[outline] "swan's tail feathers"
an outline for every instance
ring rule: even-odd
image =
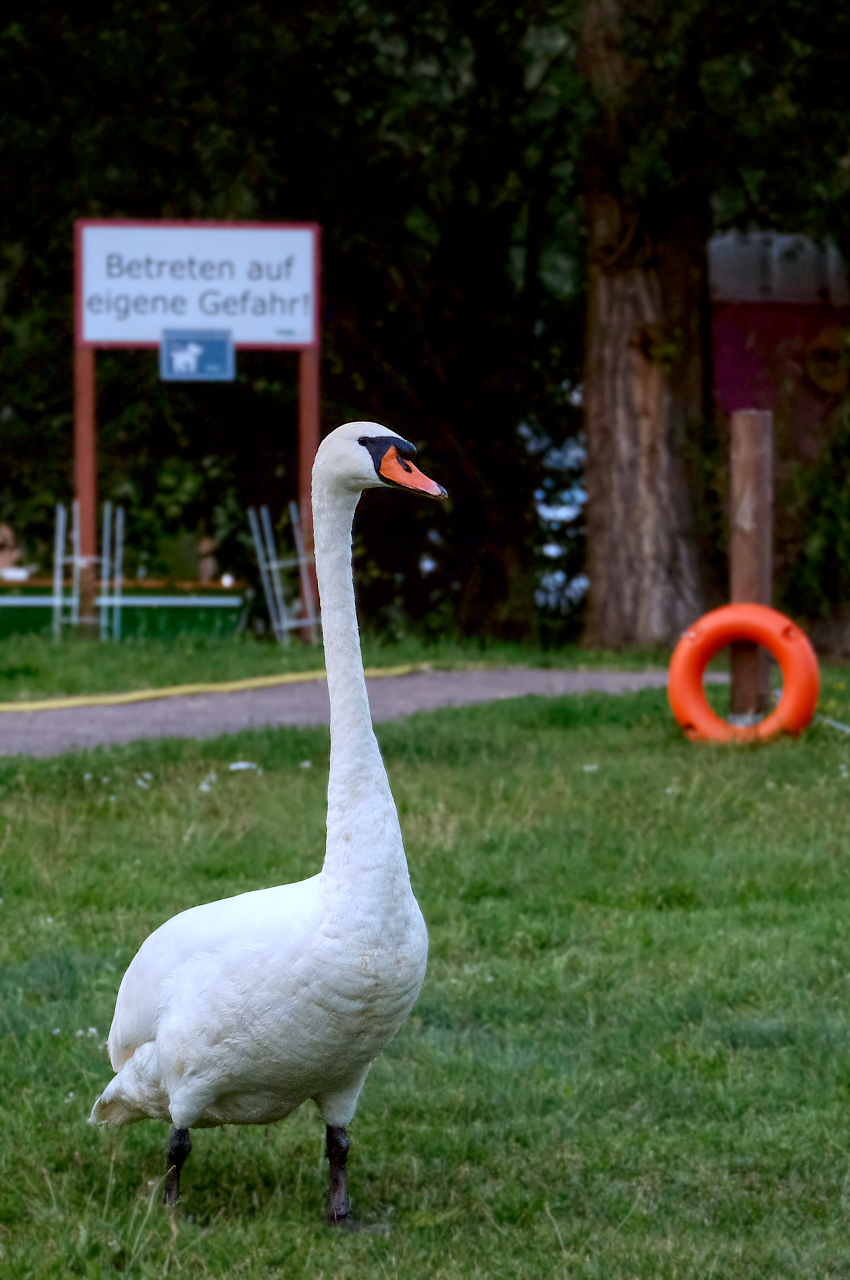
[[[94,1124],[107,1124],[115,1127],[133,1123],[146,1118],[170,1120],[168,1099],[157,1070],[156,1044],[149,1042],[138,1049],[115,1076],[94,1104],[89,1121]]]
[[[117,1095],[112,1088],[116,1081],[112,1083],[96,1101],[89,1118],[89,1123],[101,1125],[106,1124],[115,1127],[133,1123],[146,1117],[145,1113],[133,1106],[125,1099]]]

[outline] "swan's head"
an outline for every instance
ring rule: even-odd
[[[314,465],[314,476],[322,475],[356,492],[369,488],[404,488],[439,500],[448,495],[443,487],[423,474],[413,463],[417,451],[414,445],[396,433],[374,422],[350,422],[339,427],[324,439],[320,445]]]

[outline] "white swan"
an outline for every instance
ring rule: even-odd
[[[428,934],[411,886],[396,809],[372,727],[359,643],[351,563],[351,527],[361,490],[391,485],[443,498],[446,492],[412,465],[415,446],[375,423],[355,422],[339,427],[321,443],[312,471],[316,567],[320,591],[331,715],[326,857],[320,874],[305,881],[250,893],[192,908],[171,919],[147,938],[122,979],[108,1043],[114,1077],[92,1108],[91,1122],[123,1125],[149,1117],[173,1122],[164,1199],[177,1201],[181,1168],[191,1148],[188,1129],[226,1124],[264,1124],[284,1118],[307,1099],[315,1099],[326,1126],[330,1166],[329,1221],[347,1224],[349,1211],[346,1183],[347,1133],[369,1067],[398,1031],[418,996],[426,968]]]

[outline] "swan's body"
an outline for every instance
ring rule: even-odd
[[[170,1121],[180,1129],[232,1123],[267,1123],[281,1119],[310,1097],[317,1101],[326,1125],[348,1125],[369,1066],[397,1031],[413,1005],[424,977],[427,938],[416,900],[379,913],[346,900],[318,875],[307,881],[251,893],[194,908],[171,919],[146,940],[122,981],[109,1041],[110,1059],[118,1074],[96,1104],[92,1119],[118,1125],[150,1117]]]
[[[314,1099],[329,1130],[333,1193],[332,1133],[350,1123],[368,1068],[397,1032],[417,998],[425,973],[428,935],[410,883],[396,810],[371,723],[359,644],[351,568],[351,525],[361,490],[396,483],[441,496],[442,491],[403,460],[416,452],[405,441],[372,423],[352,423],[338,429],[319,448],[313,474],[315,540],[331,710],[331,741],[326,858],[321,872],[308,880],[197,906],[169,920],[144,942],[121,982],[108,1043],[115,1075],[93,1107],[92,1122],[122,1125],[148,1117],[171,1121],[177,1131],[230,1123],[269,1123],[283,1118],[307,1099]]]

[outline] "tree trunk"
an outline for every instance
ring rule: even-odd
[[[589,607],[585,642],[610,647],[673,642],[701,611],[699,569],[684,455],[688,430],[700,421],[704,412],[702,340],[705,288],[705,247],[707,208],[700,191],[681,187],[659,210],[629,208],[617,189],[617,170],[627,157],[617,120],[628,80],[617,42],[620,7],[611,0],[589,0],[584,15],[580,63],[603,106],[603,120],[584,168],[584,190],[589,238],[588,295],[584,395],[587,453]]]

